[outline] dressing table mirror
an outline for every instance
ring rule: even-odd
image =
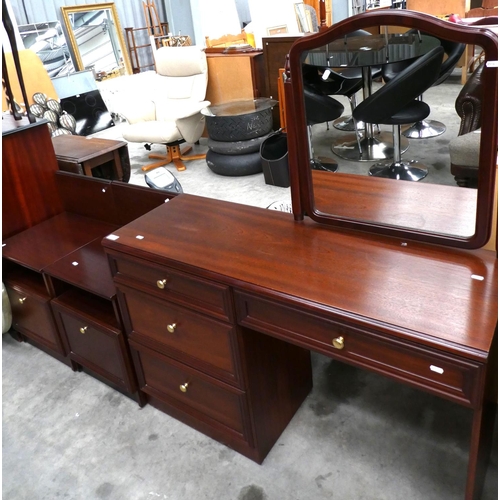
[[[458,25],[429,15],[407,10],[381,10],[353,16],[327,29],[296,41],[290,50],[285,72],[286,113],[294,120],[287,120],[290,174],[292,182],[292,205],[295,219],[300,220],[306,215],[316,222],[341,228],[353,229],[460,248],[479,248],[486,244],[491,232],[495,194],[497,155],[497,85],[498,34],[491,29]],[[363,67],[363,77],[372,65],[382,66],[405,59],[414,60],[441,43],[443,39],[481,48],[485,63],[481,78],[481,125],[478,180],[477,189],[431,183],[376,177],[369,174],[370,166],[377,162],[376,149],[380,140],[376,125],[357,134],[365,143],[363,154],[374,154],[362,175],[345,173],[340,169],[334,173],[311,168],[312,158],[311,137],[307,124],[304,94],[304,65],[316,67],[321,78],[330,68],[334,71],[346,67]],[[408,159],[417,159],[423,150],[425,141],[409,139],[411,150]],[[346,36],[357,30],[365,30],[371,33],[369,44],[359,38]],[[449,97],[453,109],[457,94]],[[364,81],[365,90],[369,96],[370,90]],[[393,155],[389,155],[386,161],[390,163]],[[355,141],[351,147],[357,148]]]
[[[93,70],[95,76],[99,79],[127,74],[132,74],[132,70],[116,7],[113,2],[87,5],[60,7],[74,56],[76,71],[82,71],[88,69]]]

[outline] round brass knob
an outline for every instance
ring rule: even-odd
[[[167,325],[167,329],[169,333],[174,333],[177,326],[176,322],[171,324]]]
[[[340,336],[332,340],[332,342],[333,346],[337,349],[343,349],[344,347],[344,337]]]
[[[19,298],[19,303],[22,304],[26,301],[26,297],[22,297],[24,298]]]
[[[81,334],[85,334],[88,328],[87,326],[83,326],[85,327],[80,327],[79,331],[80,331]]]
[[[164,289],[167,282],[167,279],[163,279],[161,280],[157,280],[157,287],[161,289]]]
[[[184,393],[186,393],[187,392],[189,383],[187,382],[179,386],[180,391]]]

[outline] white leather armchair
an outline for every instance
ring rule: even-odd
[[[146,171],[173,162],[179,171],[185,170],[184,160],[201,159],[206,155],[197,155],[185,156],[193,147],[181,151],[180,144],[185,142],[193,144],[199,140],[204,130],[205,118],[200,112],[211,103],[205,100],[208,79],[206,56],[201,48],[194,46],[184,47],[162,47],[155,51],[156,78],[147,80],[150,85],[137,89],[131,98],[121,99],[119,112],[127,121],[122,133],[125,140],[132,142],[137,142],[165,144],[167,149],[167,155],[157,155],[151,154],[149,158],[156,158],[162,161],[144,166],[141,170]]]

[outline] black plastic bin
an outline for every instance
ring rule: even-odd
[[[288,158],[287,135],[281,131],[271,135],[262,142],[260,152],[262,167],[266,184],[282,187],[290,187]]]

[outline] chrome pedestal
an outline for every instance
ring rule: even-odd
[[[344,115],[339,118],[333,122],[333,126],[338,130],[346,132],[350,132],[354,131],[354,120],[351,115]],[[357,129],[360,131],[364,130],[365,126],[364,122],[357,122]]]
[[[426,166],[417,161],[411,161],[409,162],[403,161],[395,163],[378,163],[372,166],[369,170],[369,175],[376,177],[381,177],[399,180],[418,181],[427,176],[428,170]]]
[[[442,134],[446,131],[446,126],[442,123],[437,121],[431,120],[424,120],[415,123],[415,124],[403,131],[402,135],[407,138],[412,139],[423,139],[430,138],[438,136]]]
[[[394,157],[393,135],[389,132],[382,132],[371,137],[364,137],[359,140],[359,147],[355,134],[350,134],[344,138],[341,138],[332,145],[332,151],[341,158],[354,161],[371,161],[391,159]],[[401,153],[405,152],[409,146],[409,141],[405,138],[401,140]]]
[[[334,174],[338,169],[338,165],[336,161],[331,158],[325,157],[317,157],[310,160],[310,165],[313,170],[319,170],[333,172]]]

